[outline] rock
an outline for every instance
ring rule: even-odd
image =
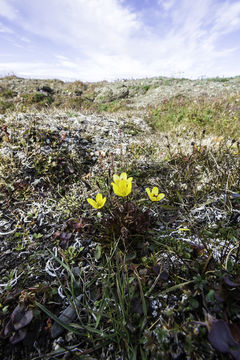
[[[36,89],[39,91],[45,93],[48,95],[50,95],[54,94],[54,90],[48,86],[47,85],[43,85],[45,86],[39,87]]]
[[[58,318],[60,321],[66,324],[72,323],[73,321],[77,319],[77,314],[75,308],[75,307],[70,304],[60,315]],[[54,339],[61,335],[64,330],[64,328],[56,322],[54,322],[54,323],[51,330],[51,335],[53,339]],[[80,306],[80,300],[81,300],[83,295],[79,295],[76,299],[75,302],[78,307]]]
[[[115,100],[119,100],[127,97],[129,93],[129,90],[127,86],[123,85],[119,87],[108,85],[110,86],[103,87],[95,98],[94,102],[99,103],[106,103],[111,102]]]
[[[95,98],[94,102],[99,103],[106,103],[110,102],[114,100],[113,93],[112,89],[108,87],[103,87],[100,91],[99,93]]]
[[[129,93],[129,90],[127,86],[123,85],[121,87],[117,89],[118,90],[114,92],[114,95],[116,99],[122,99],[127,97]]]
[[[79,90],[75,90],[74,94],[75,92],[75,96],[81,96],[83,93],[83,91]]]

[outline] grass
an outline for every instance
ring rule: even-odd
[[[150,108],[146,118],[155,130],[168,131],[177,127],[180,129],[186,127],[187,131],[205,130],[207,134],[215,134],[220,136],[228,134],[232,138],[239,138],[240,134],[239,125],[240,108],[239,103],[240,99],[239,95],[216,98],[208,98],[204,97],[193,100],[190,98],[183,96],[176,96],[169,99],[165,99],[160,105]]]
[[[17,359],[112,359],[146,360],[153,359],[229,359],[239,357],[239,299],[239,270],[240,168],[239,99],[238,94],[219,98],[199,98],[194,102],[185,97],[170,97],[154,108],[149,108],[146,119],[153,129],[149,139],[128,120],[122,129],[131,137],[124,156],[108,154],[94,161],[90,154],[91,141],[82,149],[75,129],[68,123],[58,123],[58,131],[42,125],[41,118],[33,118],[26,128],[24,122],[0,118],[0,217],[4,251],[0,253],[2,264],[1,270],[0,321],[1,326],[0,353],[4,360]],[[126,171],[133,179],[132,191],[126,198],[117,196],[112,189],[113,175]],[[85,200],[94,197],[99,192],[108,198],[103,208],[95,211]],[[145,189],[155,187],[166,195],[160,202],[150,202]],[[66,107],[67,116],[75,116],[77,110]],[[36,107],[45,99],[37,98]],[[137,136],[142,140],[137,142],[131,141]],[[112,111],[111,104],[103,111]],[[237,347],[234,352],[229,343]],[[50,337],[55,333],[56,339]]]

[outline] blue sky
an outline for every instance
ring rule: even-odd
[[[158,76],[184,77],[191,78],[240,75],[240,0],[234,0],[48,0],[0,0],[0,76],[14,73],[18,76],[34,78],[56,78],[67,80],[97,81]]]

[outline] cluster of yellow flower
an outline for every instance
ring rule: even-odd
[[[113,188],[114,193],[118,196],[124,197],[128,196],[131,192],[132,188],[132,182],[133,178],[132,177],[128,178],[126,173],[121,173],[121,175],[119,176],[115,174],[113,176],[113,182],[111,184]],[[99,209],[103,207],[106,201],[106,197],[103,198],[102,194],[100,193],[99,192],[96,196],[96,200],[94,200],[90,198],[87,199],[88,203],[95,209]],[[159,190],[157,187],[153,187],[152,191],[148,188],[145,189],[151,201],[159,201],[163,199],[165,195],[166,194],[160,193],[159,194]]]

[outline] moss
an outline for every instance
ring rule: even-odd
[[[16,92],[11,89],[6,88],[2,87],[0,87],[0,99],[1,97],[6,99],[13,98],[15,95],[16,97]]]
[[[0,99],[0,113],[3,113],[4,115],[5,112],[14,110],[15,107],[13,102],[9,101],[4,101]]]
[[[124,100],[115,100],[106,104],[106,103],[98,105],[97,111],[100,112],[114,112],[118,111],[122,108],[124,107]]]

